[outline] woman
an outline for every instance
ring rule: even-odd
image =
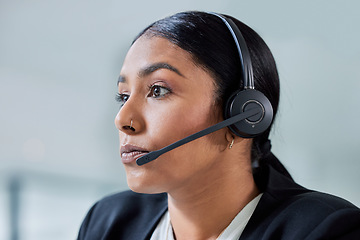
[[[79,239],[264,239],[305,239],[334,238],[355,239],[360,236],[360,210],[349,202],[336,197],[308,190],[296,184],[283,166],[270,151],[269,133],[271,126],[253,134],[243,133],[237,123],[209,134],[162,154],[155,160],[139,166],[136,161],[147,154],[232,117],[228,109],[236,93],[249,87],[247,76],[253,72],[255,89],[265,95],[271,104],[270,108],[255,101],[249,101],[264,109],[240,121],[255,128],[266,117],[264,112],[276,115],[279,101],[279,82],[275,62],[266,44],[253,30],[232,17],[223,17],[217,14],[198,12],[183,12],[155,22],[138,35],[129,50],[120,73],[117,98],[121,106],[114,123],[119,130],[121,158],[126,170],[128,184],[131,190],[104,198],[93,206],[86,217],[79,232]],[[238,53],[235,37],[227,24],[232,22],[236,24],[245,40],[252,63],[246,63],[246,53],[242,44]],[[242,110],[246,111],[247,101]],[[271,115],[268,122],[272,125]]]

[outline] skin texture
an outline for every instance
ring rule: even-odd
[[[250,151],[252,140],[236,137],[226,128],[186,144],[161,156],[156,160],[142,166],[137,166],[135,160],[146,151],[157,150],[185,137],[210,126],[223,120],[221,110],[215,103],[215,86],[213,78],[205,69],[194,63],[190,54],[165,39],[143,35],[131,47],[126,57],[120,73],[118,87],[120,100],[122,105],[115,119],[115,125],[119,129],[120,151],[125,168],[129,187],[135,192],[150,193],[168,192],[169,210],[174,233],[177,239],[215,239],[226,227],[241,209],[259,193],[256,187],[252,176],[250,160]],[[234,146],[229,150],[229,143],[235,138]]]

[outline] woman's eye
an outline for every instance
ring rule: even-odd
[[[150,91],[149,96],[154,98],[158,98],[163,97],[171,92],[168,88],[157,85],[154,85],[150,87]]]
[[[128,100],[130,96],[127,94],[121,94],[117,93],[116,97],[116,101],[120,103],[121,106],[123,106],[127,100]]]

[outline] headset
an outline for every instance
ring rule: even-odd
[[[229,30],[235,42],[239,55],[241,66],[242,77],[244,84],[244,89],[236,91],[227,101],[224,111],[225,119],[230,118],[253,108],[259,108],[259,113],[229,126],[229,129],[235,134],[241,137],[248,138],[252,138],[264,132],[271,124],[273,117],[273,109],[271,103],[265,95],[259,91],[255,90],[253,73],[252,64],[248,48],[244,38],[236,24],[231,19],[219,14],[211,12],[209,14],[216,16],[222,20]]]
[[[156,151],[151,152],[137,159],[136,162],[140,166],[154,160],[163,154],[171,150],[196,139],[211,133],[227,126],[235,135],[245,138],[253,138],[266,131],[271,124],[273,117],[273,109],[271,104],[267,97],[262,93],[255,89],[252,65],[249,51],[244,38],[237,26],[231,19],[217,13],[211,12],[207,13],[219,17],[229,30],[235,42],[239,55],[241,66],[242,77],[244,84],[243,88],[233,93],[227,101],[224,111],[225,120],[201,131],[187,137]]]

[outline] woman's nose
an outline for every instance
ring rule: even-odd
[[[130,99],[120,108],[115,118],[115,124],[118,130],[130,135],[131,134],[135,134],[140,132],[143,128],[143,123],[140,106],[138,105]]]

